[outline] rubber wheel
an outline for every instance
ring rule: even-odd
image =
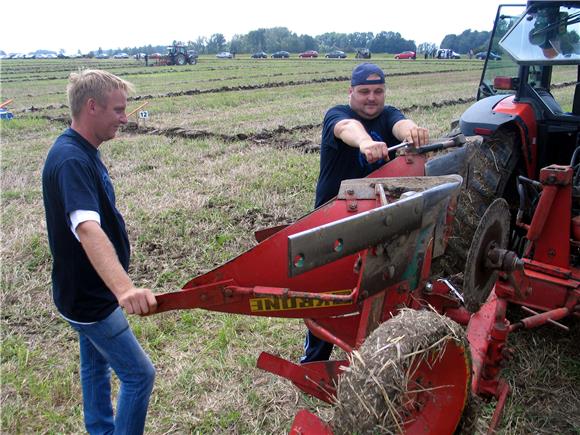
[[[186,59],[184,55],[182,54],[178,54],[176,57],[176,64],[182,66],[186,64]]]
[[[450,319],[433,312],[405,309],[398,315],[379,326],[366,340],[359,350],[349,356],[350,364],[339,380],[335,413],[331,423],[334,434],[368,434],[391,433],[422,434],[426,433],[441,434],[451,434],[457,429],[467,402],[470,388],[471,365],[469,347],[463,329]]]
[[[464,182],[459,198],[451,235],[445,255],[436,260],[433,270],[436,275],[451,275],[460,273],[464,270],[470,245],[479,222],[489,205],[497,198],[505,197],[512,208],[516,207],[518,202],[515,196],[515,188],[514,173],[521,154],[515,132],[510,130],[500,129],[471,150],[468,164],[463,174]]]
[[[195,65],[197,63],[197,59],[193,57],[192,56],[189,60],[190,65]]]

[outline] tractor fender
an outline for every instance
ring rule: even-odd
[[[496,106],[503,100],[513,96],[509,95],[495,95],[483,99],[476,102],[463,113],[460,119],[459,124],[461,132],[466,136],[471,136],[481,134],[490,135],[503,125],[515,121],[516,116],[509,113],[495,111]]]
[[[537,124],[534,109],[531,104],[520,101],[515,101],[513,95],[496,95],[480,100],[467,109],[460,118],[459,125],[461,132],[466,136],[476,134],[490,136],[503,127],[511,129],[517,129],[526,171],[529,177],[533,177],[537,169],[537,146],[536,142],[537,132]]]

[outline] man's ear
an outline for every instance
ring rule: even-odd
[[[88,113],[95,113],[96,109],[97,103],[95,99],[90,97],[91,98],[88,98],[85,105]]]

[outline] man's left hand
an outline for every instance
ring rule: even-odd
[[[404,139],[408,142],[412,143],[414,147],[419,147],[425,145],[429,143],[429,133],[427,129],[422,127],[414,126],[409,129],[408,136]]]

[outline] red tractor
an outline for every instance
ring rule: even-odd
[[[307,394],[337,405],[333,420],[326,423],[305,409],[296,415],[291,434],[369,433],[450,434],[462,427],[467,431],[476,398],[498,399],[489,430],[497,428],[509,389],[500,372],[510,353],[506,341],[512,332],[549,323],[566,330],[560,319],[580,315],[580,125],[578,81],[571,86],[564,81],[572,70],[579,75],[580,53],[579,35],[580,11],[578,2],[530,2],[524,12],[511,20],[500,7],[489,50],[506,52],[510,59],[485,65],[477,101],[460,119],[461,135],[417,149],[407,147],[395,158],[363,180],[344,180],[337,197],[291,225],[257,232],[258,245],[233,260],[188,282],[181,291],[158,296],[158,311],[198,308],[245,315],[302,318],[312,333],[344,350],[349,358],[300,364],[263,352],[257,362],[258,367],[286,378]],[[462,289],[447,279],[433,276],[432,264],[445,258],[457,258],[463,273]],[[519,305],[529,316],[511,322],[506,313],[509,304]],[[556,102],[554,80],[560,89],[575,88],[574,98]]]
[[[573,153],[580,144],[580,7],[578,2],[556,1],[548,2],[530,1],[526,7],[509,5],[499,7],[488,51],[502,54],[502,60],[497,61],[486,58],[477,95],[477,102],[461,116],[459,128],[465,136],[479,135],[484,138],[483,144],[475,149],[476,156],[472,157],[465,188],[470,195],[463,195],[457,218],[457,227],[468,236],[450,240],[450,255],[459,263],[452,266],[448,272],[461,270],[469,244],[478,221],[494,198],[505,197],[511,206],[513,230],[519,196],[526,194],[526,200],[521,211],[529,221],[531,214],[529,207],[533,190],[525,179],[519,188],[518,177],[538,181],[540,170],[550,164],[570,165]],[[522,253],[522,231],[516,231],[509,244],[513,247],[520,245],[517,252]]]

